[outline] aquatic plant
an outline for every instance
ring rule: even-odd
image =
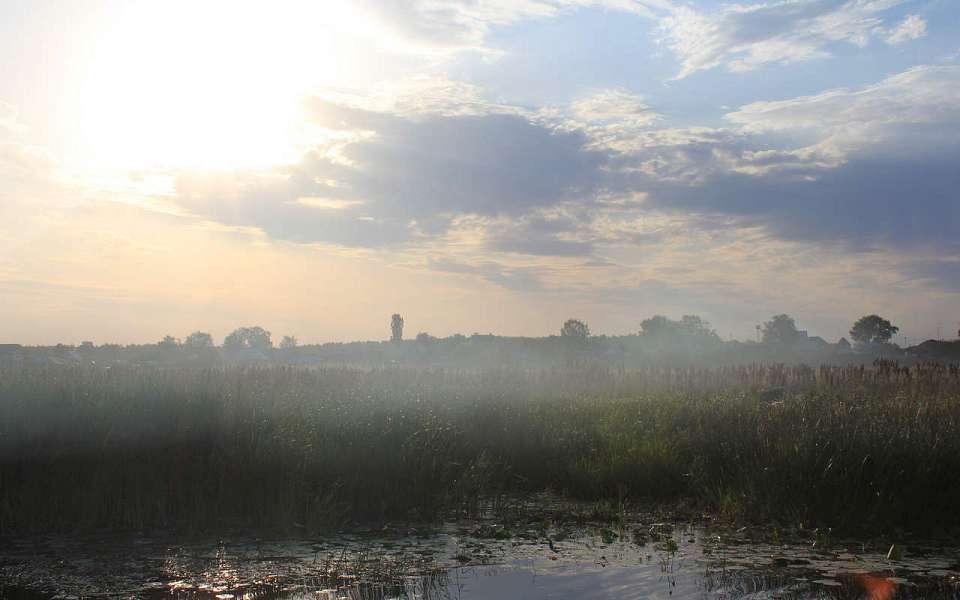
[[[774,365],[710,370],[695,369],[502,371],[468,372],[405,369],[307,368],[163,369],[159,368],[31,367],[0,369],[0,533],[98,528],[279,529],[304,532],[362,522],[435,518],[445,511],[477,506],[478,499],[545,491],[606,503],[614,517],[624,502],[692,500],[705,509],[733,520],[772,520],[803,526],[914,528],[959,524],[960,477],[960,372],[934,365],[906,368],[885,364],[874,367],[811,368]]]

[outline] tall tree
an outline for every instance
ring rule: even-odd
[[[240,350],[244,349],[267,350],[272,348],[271,333],[258,326],[252,327],[242,327],[237,329],[226,337],[223,344],[224,348],[230,350]]]
[[[888,342],[900,329],[896,326],[892,325],[891,322],[875,314],[860,317],[853,325],[849,333],[852,339],[859,344],[884,343]]]
[[[280,345],[280,349],[295,349],[298,345],[298,339],[294,336],[287,335],[282,338]]]
[[[172,348],[180,346],[180,341],[176,338],[167,334],[158,344],[160,346],[166,348]]]
[[[583,321],[576,319],[568,319],[563,325],[560,333],[561,337],[577,340],[584,340],[590,336],[590,330],[588,325]]]
[[[800,333],[796,326],[794,319],[788,315],[783,314],[773,316],[771,320],[764,323],[762,330],[762,338],[764,343],[783,345],[791,345],[798,341],[800,337]]]
[[[397,313],[392,315],[391,320],[391,341],[398,342],[403,340],[403,333],[404,321],[401,315]]]
[[[185,339],[184,344],[185,346],[193,348],[208,348],[213,347],[214,343],[211,334],[205,332],[197,331],[192,333]]]
[[[662,315],[656,315],[641,322],[641,335],[655,337],[668,337],[674,335],[678,329],[678,323]]]
[[[722,341],[707,321],[696,315],[683,315],[680,321],[673,320],[661,315],[656,315],[641,322],[641,335],[664,340],[674,340],[685,338],[698,342],[717,342]]]

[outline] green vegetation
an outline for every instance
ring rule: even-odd
[[[654,369],[455,372],[438,370],[325,368],[191,369],[61,367],[0,368],[0,533],[86,528],[137,529],[152,527],[207,529],[242,527],[309,531],[367,521],[431,518],[450,510],[470,509],[481,498],[549,491],[572,498],[621,503],[686,500],[728,519],[835,528],[919,528],[960,524],[960,371],[942,367],[901,368],[884,364],[873,368],[748,367],[711,370]]]

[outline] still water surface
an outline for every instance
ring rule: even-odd
[[[611,528],[600,526],[560,527],[538,523],[525,530],[510,530],[490,524],[457,523],[427,533],[393,529],[368,534],[344,534],[320,540],[261,540],[249,538],[186,541],[160,538],[36,538],[4,541],[0,553],[0,599],[34,600],[42,598],[141,597],[156,600],[331,600],[335,598],[389,599],[393,598],[478,600],[603,599],[794,599],[813,598],[891,600],[895,598],[960,599],[960,556],[956,548],[911,542],[899,556],[887,557],[887,540],[869,542],[810,537],[781,540],[743,530],[720,532],[706,527],[646,521]]]

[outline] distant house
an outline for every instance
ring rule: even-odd
[[[955,362],[960,361],[960,340],[951,342],[930,339],[920,344],[906,349],[909,354],[924,360]]]
[[[797,345],[798,349],[804,350],[819,351],[830,345],[826,340],[819,336],[810,336],[807,330],[798,330],[798,336]]]

